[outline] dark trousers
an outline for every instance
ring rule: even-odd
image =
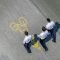
[[[31,48],[30,50],[31,44],[31,42],[27,43],[25,43],[24,46],[28,53],[31,53]]]
[[[36,33],[34,37],[37,42],[37,39],[45,50],[46,51],[48,51],[48,49],[45,42],[45,39],[41,40],[43,39],[39,39],[41,38],[37,36],[37,35]]]
[[[38,40],[40,41],[40,43],[45,50],[46,51],[48,51],[48,49],[45,42],[45,39],[41,40],[43,39]]]
[[[52,30],[47,30],[50,32],[53,39],[53,40],[51,41],[56,42],[56,32],[55,34],[54,29],[50,29]]]

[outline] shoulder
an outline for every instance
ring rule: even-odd
[[[49,35],[50,34],[46,29],[45,34]]]
[[[30,37],[33,35],[28,35]]]
[[[51,23],[55,24],[54,20],[53,22],[52,20]]]
[[[49,21],[46,25],[47,28],[50,24]]]
[[[41,33],[40,35],[48,35],[49,33],[47,30],[46,31]]]
[[[33,35],[28,35],[28,38],[31,38],[32,36]]]
[[[53,21],[50,22],[52,23],[50,24],[55,25],[55,22]]]
[[[47,29],[45,32],[48,33]]]
[[[43,32],[41,32],[40,35],[41,36],[45,33]]]

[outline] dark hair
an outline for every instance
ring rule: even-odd
[[[51,21],[50,18],[47,18],[47,21],[50,22]]]
[[[46,31],[46,29],[43,25],[42,30],[42,31]]]
[[[28,32],[26,31],[23,33],[26,35],[28,35]]]

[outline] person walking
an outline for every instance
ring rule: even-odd
[[[48,49],[46,45],[45,40],[49,34],[49,33],[43,25],[42,30],[42,32],[38,35],[37,36],[38,38],[40,43],[45,50],[46,51],[48,51]],[[39,38],[40,38],[40,39],[39,40]]]
[[[54,30],[55,22],[50,20],[50,18],[47,18],[47,22],[48,22],[46,25],[46,29],[50,32],[52,37],[53,37],[53,40],[51,41],[56,42],[56,36]]]
[[[25,33],[24,31],[25,37],[23,41],[23,44],[28,53],[31,53],[31,48],[30,50],[31,44],[32,36],[30,35],[29,34],[26,30]]]

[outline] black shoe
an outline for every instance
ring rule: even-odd
[[[33,52],[29,52],[27,53],[31,53]]]
[[[45,51],[48,51],[48,48],[46,48]]]
[[[55,43],[57,42],[55,40],[51,40]]]
[[[26,52],[31,53],[32,53],[31,50]]]

